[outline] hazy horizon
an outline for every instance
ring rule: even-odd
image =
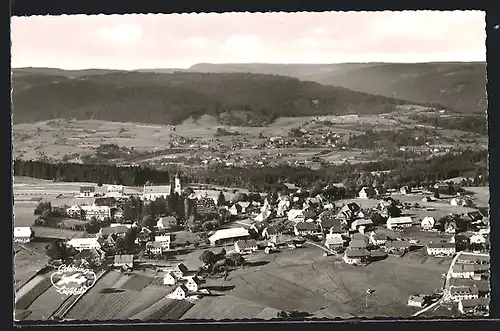
[[[377,63],[482,62],[486,61],[485,11],[406,11],[394,12],[384,11],[380,12],[353,12],[235,13],[101,15],[76,15],[12,17],[11,24],[12,57],[11,64],[13,68],[30,67],[41,67],[80,70],[89,68],[115,70],[165,69],[186,69],[195,64],[202,63],[242,64],[247,63],[296,64]]]

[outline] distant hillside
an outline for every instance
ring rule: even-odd
[[[13,75],[13,110],[14,123],[29,122],[59,118],[96,119],[114,121],[128,121],[164,124],[175,124],[191,116],[196,117],[206,114],[217,116],[222,115],[226,122],[235,116],[224,116],[232,112],[241,112],[246,113],[250,125],[259,125],[268,123],[280,116],[303,116],[337,114],[369,114],[395,111],[395,105],[410,104],[406,101],[358,92],[339,87],[326,86],[313,82],[304,82],[294,78],[270,75],[235,73],[224,74],[196,73],[192,72],[184,73],[113,72],[72,78],[45,74]]]
[[[246,72],[266,74],[278,74],[316,82],[327,85],[339,86],[354,90],[372,94],[394,97],[421,103],[434,103],[441,104],[458,112],[483,112],[487,109],[486,82],[486,63],[450,63],[399,64],[395,63],[355,63],[310,65],[306,64],[196,64],[189,70],[203,72]]]

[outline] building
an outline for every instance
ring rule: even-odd
[[[412,226],[412,221],[411,217],[389,217],[386,224],[387,224],[387,228],[391,230],[397,230],[407,228]]]
[[[419,295],[410,295],[408,301],[407,305],[409,306],[422,308],[423,307],[425,306],[428,300],[428,296],[421,294],[417,294]]]
[[[169,296],[173,299],[180,300],[185,300],[188,295],[189,291],[185,285],[183,284],[182,284],[176,288],[176,290]]]
[[[82,205],[81,207],[80,205],[81,210],[82,210],[86,220],[91,220],[94,216],[98,221],[103,221],[111,218],[111,207],[107,206],[86,205]]]
[[[162,255],[164,251],[164,246],[159,242],[147,242],[146,245],[146,249],[149,254],[156,255]]]
[[[281,225],[275,224],[277,225],[270,225],[265,228],[262,232],[262,237],[265,238],[269,238],[273,236],[280,235],[281,235],[287,232],[286,228],[282,225]]]
[[[195,209],[197,214],[202,215],[211,214],[217,212],[217,208],[216,203],[213,198],[207,197],[201,197],[195,201]]]
[[[133,268],[134,262],[134,256],[132,255],[115,255],[114,258],[114,262],[113,266],[118,267],[124,268],[125,269],[129,269]]]
[[[122,185],[108,185],[107,188],[107,192],[105,196],[108,197],[114,197],[119,198],[123,197],[124,193],[124,186]]]
[[[431,243],[427,245],[427,254],[431,256],[451,256],[455,254],[456,252],[456,248],[455,243],[446,243],[442,242],[440,243]]]
[[[258,245],[256,241],[252,239],[248,240],[240,240],[236,241],[234,245],[235,247],[235,251],[241,254],[247,254],[252,253],[258,250]]]
[[[164,251],[166,250],[170,250],[171,248],[171,236],[169,235],[162,235],[160,236],[155,236],[154,241],[154,242],[159,243]]]
[[[172,286],[176,284],[178,282],[178,278],[171,272],[167,272],[163,278],[163,283],[164,285],[168,285]]]
[[[158,199],[159,198],[168,198],[169,195],[170,197],[171,189],[171,185],[150,185],[146,184],[143,189],[143,193],[141,196],[141,200],[144,201],[154,201]]]
[[[119,225],[119,226],[101,228],[96,236],[99,238],[103,237],[107,237],[112,234],[117,236],[118,237],[125,237],[129,229],[128,227],[123,225]]]
[[[469,243],[472,244],[478,245],[482,245],[486,244],[486,239],[482,234],[476,233],[469,238]]]
[[[458,308],[461,313],[463,314],[486,315],[489,313],[489,309],[490,299],[488,298],[479,298],[475,299],[468,299],[460,300],[458,304]]]
[[[93,186],[81,186],[80,188],[80,192],[79,197],[83,198],[94,197],[96,192],[95,191],[95,187]]]
[[[457,230],[457,225],[455,221],[453,220],[446,222],[445,226],[444,227],[444,231],[449,234],[455,234]]]
[[[177,173],[174,180],[174,192],[177,193],[180,197],[182,194],[182,189],[181,180],[179,174]]]
[[[302,210],[298,209],[292,209],[287,212],[288,221],[301,222],[305,221],[305,218],[304,213]]]
[[[368,199],[375,198],[378,194],[378,193],[374,188],[370,187],[364,187],[359,191],[358,196],[358,197],[364,199]]]
[[[458,286],[456,287],[451,287],[450,290],[450,294],[451,298],[454,302],[458,302],[462,300],[466,300],[477,299],[479,298],[478,293],[478,289],[475,287],[462,286]]]
[[[481,264],[486,265],[490,264],[490,256],[488,255],[481,255],[466,253],[461,252],[461,253],[458,258],[457,257],[456,263],[465,264]]]
[[[98,241],[97,238],[73,238],[68,241],[67,244],[69,247],[73,247],[76,250],[80,251],[84,250],[97,249],[101,250],[101,246]]]
[[[199,290],[201,282],[199,280],[196,276],[192,276],[194,277],[190,277],[186,278],[184,284],[185,286],[189,291],[196,292]]]
[[[326,210],[319,214],[319,220],[318,222],[323,232],[327,232],[328,231],[336,224],[340,225],[340,221],[336,219],[336,215],[334,211],[332,210]]]
[[[179,263],[174,266],[168,269],[167,272],[169,272],[173,274],[177,279],[183,279],[189,275],[189,271],[187,267],[182,263]]]
[[[474,275],[474,265],[470,264],[459,264],[455,263],[452,268],[451,275],[452,278],[467,278],[471,279]]]
[[[105,257],[105,252],[99,249],[90,249],[88,250],[83,250],[79,252],[73,257],[73,261],[80,261],[80,264],[88,264],[101,265],[101,264]]]
[[[407,194],[411,194],[412,192],[411,188],[408,187],[408,186],[404,186],[400,188],[400,193],[405,195]]]
[[[82,218],[82,208],[78,205],[74,205],[66,209],[66,213],[69,217],[73,218],[78,219]]]
[[[373,224],[372,220],[368,219],[357,219],[351,223],[351,230],[356,231],[358,231],[360,227],[364,226],[366,230],[368,228],[372,226],[373,226]]]
[[[228,209],[229,213],[234,216],[240,215],[242,213],[242,209],[244,209],[237,203],[235,203],[232,207]]]
[[[263,233],[264,229],[266,229],[269,225],[270,224],[266,221],[259,221],[261,222],[257,222],[252,225],[251,228],[255,233],[259,234]]]
[[[208,238],[211,245],[214,246],[218,244],[231,243],[241,239],[245,239],[249,237],[249,233],[247,229],[242,227],[238,228],[233,228],[218,230],[212,235]]]
[[[169,216],[165,217],[162,217],[158,220],[156,225],[158,229],[168,229],[173,226],[177,225],[177,219],[173,216]]]
[[[402,254],[406,253],[409,249],[411,244],[407,241],[401,241],[397,240],[395,241],[387,241],[385,245],[385,251],[390,254]]]
[[[120,207],[116,207],[111,210],[112,216],[115,220],[116,219],[122,220],[124,217],[124,213],[122,208]]]
[[[424,217],[421,222],[421,226],[422,230],[427,231],[429,231],[433,229],[435,224],[435,220],[433,217],[427,216],[428,217]]]
[[[450,288],[453,287],[476,287],[478,291],[478,295],[480,298],[483,297],[489,297],[490,295],[491,288],[490,287],[490,282],[485,280],[477,280],[465,278],[451,278],[450,281]]]
[[[316,223],[312,222],[300,222],[294,225],[294,234],[298,236],[311,235],[318,232],[318,226]]]
[[[385,245],[388,239],[387,235],[380,233],[372,232],[369,237],[369,241],[373,246],[377,246],[377,247]]]
[[[331,250],[338,250],[344,247],[344,240],[340,234],[327,234],[326,236],[325,247],[326,247]]]
[[[357,265],[362,264],[367,262],[370,256],[370,252],[365,249],[356,249],[348,248],[345,252],[343,258],[344,262],[348,264],[355,265]]]
[[[29,227],[14,227],[14,242],[21,243],[25,243],[29,242],[34,239],[35,235],[34,231]]]

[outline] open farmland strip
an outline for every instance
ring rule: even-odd
[[[86,319],[91,320],[111,320],[116,318],[120,311],[124,308],[134,299],[135,293],[130,291],[125,291],[120,293],[114,293],[104,294],[103,296],[96,305],[93,311]]]
[[[120,288],[135,291],[139,291],[143,289],[147,286],[152,282],[154,278],[153,277],[149,277],[147,276],[134,274],[132,277],[127,280],[124,284],[120,286]]]
[[[42,294],[51,286],[51,282],[50,277],[42,276],[38,279],[33,279],[34,286],[25,293],[21,294],[21,297],[16,297],[15,305],[16,309],[26,309]],[[24,286],[29,286],[32,284],[28,284]],[[21,292],[23,289],[21,287]]]
[[[165,297],[169,294],[170,290],[168,289],[149,288],[147,287],[134,296],[134,300],[125,307],[119,311],[116,317],[118,319],[126,319],[131,317],[137,314],[146,309]]]
[[[43,316],[42,319],[46,319],[50,317],[53,313],[57,311],[60,306],[68,299],[68,296],[63,294],[58,293],[54,286],[50,286],[47,290],[36,299],[31,305],[29,309],[38,315]]]
[[[131,319],[138,319],[144,321],[162,319],[167,319],[176,320],[181,318],[194,304],[184,300],[177,300],[166,298],[161,300],[147,309],[138,314],[133,316]]]

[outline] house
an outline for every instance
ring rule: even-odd
[[[297,223],[294,227],[294,232],[296,236],[310,235],[315,233],[319,230],[317,224],[310,222],[299,222],[301,223]]]
[[[187,267],[182,263],[179,263],[177,264],[168,270],[169,272],[173,273],[174,276],[180,279],[186,277],[189,273],[189,271]]]
[[[241,201],[237,202],[237,204],[238,205],[242,208],[241,213],[245,213],[247,212],[247,208],[250,206],[250,202],[244,201]]]
[[[417,294],[419,295],[410,295],[408,301],[407,305],[409,306],[422,308],[423,307],[425,306],[427,302],[429,297],[427,295],[421,294]]]
[[[162,217],[158,220],[156,225],[158,229],[168,229],[173,226],[177,225],[177,219],[173,216],[169,216],[165,217]]]
[[[137,236],[136,243],[146,243],[150,241],[151,237],[152,231],[144,227],[143,227]]]
[[[351,223],[351,230],[356,231],[362,226],[366,228],[365,229],[370,227],[374,225],[373,224],[372,220],[368,219],[357,219]]]
[[[433,229],[435,224],[435,220],[433,217],[427,216],[423,218],[421,222],[421,226],[422,230],[427,231],[431,230]]]
[[[111,218],[111,212],[112,208],[108,206],[88,205],[83,205],[79,207],[82,209],[80,210],[82,210],[86,220],[90,220],[95,217],[97,220],[102,221],[106,220]]]
[[[122,208],[120,207],[116,207],[111,210],[112,214],[112,217],[115,219],[123,219],[124,217],[124,213]]]
[[[148,253],[155,255],[162,255],[165,249],[161,242],[147,242],[146,245],[146,249]]]
[[[178,280],[179,280],[175,275],[175,274],[169,271],[170,272],[167,272],[163,278],[163,283],[164,285],[168,285],[172,286],[176,284],[177,284]]]
[[[465,264],[475,264],[486,265],[490,264],[490,256],[488,255],[476,255],[468,253],[461,252],[461,253],[458,258],[457,257],[456,263]]]
[[[100,265],[104,259],[105,257],[105,252],[99,249],[90,249],[88,250],[83,250],[79,252],[73,257],[73,261],[80,261],[80,263],[89,264]]]
[[[123,196],[124,192],[124,186],[122,185],[109,185],[108,184],[107,189],[106,197],[115,197],[120,198]]]
[[[216,201],[214,199],[207,197],[200,197],[199,199],[195,201],[195,209],[197,214],[200,215],[204,215],[211,214],[217,211]]]
[[[372,232],[369,237],[369,242],[374,246],[382,246],[386,243],[388,238],[386,234],[380,233]]]
[[[476,211],[472,211],[474,212],[469,212],[464,215],[464,220],[467,221],[473,222],[482,221],[482,220],[484,216],[480,213],[482,212]]]
[[[455,234],[457,230],[457,225],[455,221],[454,220],[451,220],[447,221],[444,227],[444,231],[449,234]]]
[[[280,235],[272,235],[270,238],[269,242],[268,240],[268,245],[271,246],[277,247],[286,245],[289,238],[288,236]]]
[[[236,216],[241,214],[242,212],[242,206],[237,203],[236,203],[228,210],[231,215]]]
[[[173,299],[180,300],[185,300],[188,295],[189,291],[187,287],[183,284],[182,284],[176,288],[176,290],[169,296]]]
[[[405,195],[407,194],[411,194],[412,192],[411,188],[408,187],[408,186],[404,186],[400,188],[400,193]]]
[[[73,238],[68,241],[67,244],[70,247],[72,247],[78,251],[94,249],[101,249],[101,246],[98,241],[97,238]]]
[[[90,197],[94,197],[95,195],[95,187],[93,186],[81,186],[80,189],[80,193],[79,197],[84,198]]]
[[[403,241],[398,240],[394,241],[387,241],[385,245],[385,251],[390,254],[397,254],[397,255],[405,253],[408,251],[411,245],[408,241]]]
[[[143,193],[140,197],[142,201],[154,201],[158,199],[159,198],[164,198],[166,199],[169,195],[170,197],[171,189],[172,189],[171,185],[154,185],[146,184],[143,188]]]
[[[66,212],[68,216],[72,218],[79,219],[82,217],[82,210],[80,206],[78,205],[74,205],[66,209]]]
[[[97,238],[106,237],[107,237],[112,234],[116,235],[118,237],[125,237],[128,231],[129,230],[127,226],[120,225],[118,226],[101,228],[96,236]]]
[[[184,284],[189,291],[196,292],[199,290],[201,282],[200,283],[199,279],[195,276],[191,277],[188,277],[184,283]]]
[[[326,236],[325,247],[332,250],[337,250],[343,247],[344,245],[344,240],[340,234],[327,234]]]
[[[14,242],[21,243],[25,243],[29,242],[34,239],[35,235],[34,231],[29,227],[14,227]]]
[[[359,233],[354,233],[351,237],[352,241],[363,241],[367,246],[369,243],[369,237],[367,235]]]
[[[464,286],[461,286],[457,287],[451,287],[449,291],[452,301],[457,302],[464,300],[478,299],[479,298],[478,293],[478,289],[475,287]]]
[[[384,249],[376,249],[378,250],[373,250],[369,251],[370,255],[370,260],[379,260],[387,258],[388,254],[386,253]]]
[[[133,268],[134,264],[134,256],[130,254],[126,254],[128,255],[115,255],[114,257],[114,261],[113,266],[116,267],[120,267],[125,269],[129,269]]]
[[[471,244],[482,245],[486,244],[486,239],[482,234],[476,233],[469,238],[469,243]]]
[[[271,236],[280,235],[281,235],[287,232],[286,228],[282,225],[268,225],[262,232],[262,237],[265,238],[270,238]]]
[[[117,205],[117,201],[116,198],[112,197],[99,197],[94,199],[94,205],[97,206],[107,206],[111,208],[113,208]]]
[[[359,190],[358,197],[364,199],[368,199],[373,198],[378,195],[378,193],[375,188],[369,187],[363,187],[360,191]]]
[[[292,209],[287,212],[287,216],[289,221],[299,222],[303,222],[305,219],[303,211],[299,209]]]
[[[488,314],[489,310],[490,299],[488,298],[478,298],[476,299],[468,299],[460,300],[458,304],[458,308],[461,313],[464,314],[472,314],[476,315],[481,314],[483,315]]]
[[[345,252],[343,258],[344,262],[348,264],[354,265],[358,265],[367,262],[370,255],[370,253],[365,249],[356,249],[348,248]]]
[[[354,249],[366,249],[367,247],[367,243],[365,241],[361,240],[351,240],[349,243],[349,248]]]
[[[170,250],[171,248],[171,236],[169,235],[162,235],[160,236],[155,236],[154,238],[154,242],[159,243],[164,251],[166,250]]]
[[[391,230],[394,230],[407,228],[412,226],[412,221],[411,217],[389,217],[387,221],[387,228]]]
[[[256,241],[252,239],[248,240],[240,240],[236,241],[234,245],[235,247],[235,251],[241,254],[247,254],[252,253],[258,250],[258,245]]]
[[[208,238],[211,245],[214,246],[218,244],[230,243],[234,242],[238,240],[249,238],[249,234],[248,230],[242,227],[237,228],[230,228],[226,229],[218,230]]]
[[[456,248],[455,243],[448,243],[442,242],[440,243],[431,243],[427,245],[427,254],[431,256],[451,256],[455,254],[456,252]]]
[[[260,221],[262,222],[257,222],[252,225],[251,228],[255,233],[260,234],[264,231],[263,230],[269,226],[269,223],[266,221]]]
[[[459,264],[455,263],[452,268],[451,275],[452,278],[472,278],[474,275],[474,265],[468,264]]]
[[[491,290],[489,281],[481,280],[477,280],[465,278],[451,278],[450,281],[450,288],[453,287],[461,287],[465,286],[470,287],[475,287],[478,289],[478,293],[479,297],[487,297],[491,294],[490,293]]]

